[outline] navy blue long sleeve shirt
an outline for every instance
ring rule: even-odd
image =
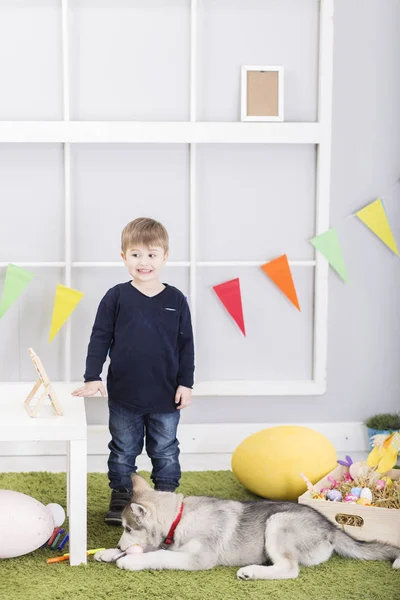
[[[134,287],[129,281],[115,286],[108,291],[99,304],[88,348],[84,382],[101,380],[101,373],[108,351],[110,355],[110,362],[107,379],[109,401],[123,404],[142,414],[154,412],[172,412],[176,410],[175,395],[178,386],[192,387],[194,382],[194,351],[193,334],[189,307],[184,295],[175,287],[165,284],[165,289],[152,297],[147,296]]]

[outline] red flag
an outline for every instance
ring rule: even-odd
[[[226,309],[238,325],[244,335],[246,335],[243,315],[241,295],[239,278],[231,280],[212,287]]]

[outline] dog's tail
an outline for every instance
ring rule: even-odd
[[[400,568],[400,548],[387,543],[383,543],[378,541],[361,541],[356,539],[342,531],[338,530],[335,534],[334,545],[334,551],[341,556],[349,558],[354,558],[362,560],[389,560],[394,561],[393,568]]]

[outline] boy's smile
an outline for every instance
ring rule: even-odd
[[[160,272],[166,262],[168,255],[162,247],[156,246],[149,248],[141,246],[135,246],[134,248],[130,248],[125,252],[121,253],[124,263],[133,279],[135,284],[145,284],[147,288],[158,284]]]

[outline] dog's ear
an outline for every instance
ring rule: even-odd
[[[144,491],[153,490],[153,489],[144,478],[135,473],[131,476],[133,491],[133,496],[137,495],[136,494]]]
[[[131,503],[130,507],[133,514],[136,518],[140,519],[144,517],[147,513],[148,509],[143,506],[143,505],[135,503]]]

